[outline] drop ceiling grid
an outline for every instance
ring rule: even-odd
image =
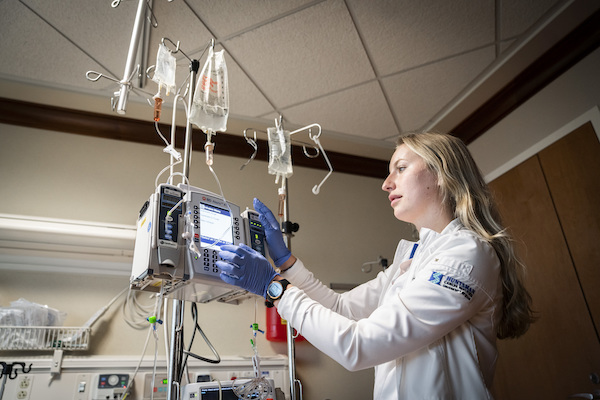
[[[381,1],[367,2],[359,0],[348,0],[350,8],[355,16],[356,22],[375,65],[379,75],[384,76],[412,68],[476,48],[494,43],[494,0],[469,1],[465,0],[448,2],[444,0],[430,0],[415,2],[407,1],[385,2]]]
[[[536,0],[532,1],[514,0],[502,0],[500,3],[500,31],[502,40],[510,39],[522,34],[526,30],[536,23],[548,11],[561,3],[566,3],[566,0]]]
[[[22,0],[26,4],[51,25],[106,68],[105,72],[120,79],[124,69],[131,33],[131,25],[135,15],[136,9],[134,2],[122,2],[118,8],[112,8],[109,2],[100,1],[86,2],[84,8],[80,6],[80,1],[75,0],[50,2],[42,0]],[[39,20],[25,28],[29,30],[25,37],[47,40],[45,37],[34,31],[47,23]],[[82,53],[75,45],[73,51],[64,54]],[[128,37],[123,37],[123,27],[128,27]]]
[[[303,120],[309,114],[315,122],[319,121],[325,130],[352,135],[380,139],[399,134],[398,130],[393,119],[378,82],[373,81],[284,110],[284,114],[289,122],[298,124],[311,122]]]
[[[374,74],[347,10],[342,0],[333,0],[324,2],[236,37],[224,43],[226,48],[278,108],[286,107],[363,82],[373,79]]]
[[[85,65],[94,70],[103,68],[79,50],[72,51],[76,47],[29,9],[16,0],[0,1],[0,21],[1,31],[0,52],[3,56],[0,62],[0,73],[5,76],[14,77],[18,80],[30,80],[42,85],[60,87],[83,87],[91,89],[104,88],[108,85],[104,82],[97,86],[85,79],[85,72],[79,66]]]
[[[197,58],[201,55],[197,51],[202,51],[210,42],[212,38],[212,34],[188,7],[181,2],[170,2],[162,0],[154,0],[153,9],[157,22],[157,27],[150,30],[149,51],[149,55],[148,64],[153,65],[156,61],[156,55],[159,44],[164,37],[168,38],[175,43],[179,42],[181,50],[190,58]],[[180,61],[188,65],[187,69],[189,72],[189,62],[181,54],[175,54]],[[175,49],[170,43],[167,47]]]
[[[493,61],[495,54],[494,45],[423,67],[389,77],[382,80],[384,86],[388,92],[391,104],[400,122],[402,131],[410,131],[419,129],[428,122],[432,115],[438,112]]]
[[[244,73],[233,59],[226,57],[226,63],[228,74],[230,115],[242,118],[247,117],[257,118],[274,110],[268,101],[253,83],[249,80],[248,76]]]
[[[252,1],[244,0],[187,0],[185,2],[204,22],[213,33],[220,39],[227,37],[241,31],[273,21],[283,15],[316,2],[313,0],[287,0],[283,1],[263,0],[256,0]]]
[[[206,54],[202,55],[212,36],[211,32],[215,33],[214,26],[221,26],[211,19],[216,15],[222,15],[217,21],[228,20],[227,16],[235,20],[237,13],[243,14],[239,9],[245,9],[246,2],[211,2],[201,5],[197,2],[189,2],[185,4],[181,2],[173,3],[162,1],[155,1],[154,11],[158,19],[158,27],[151,32],[149,64],[155,64],[157,45],[164,36],[175,42],[180,41],[181,49],[190,57],[200,59],[200,69],[206,60]],[[230,115],[242,118],[254,118],[272,111],[273,107],[239,66],[234,58],[226,51],[225,59],[228,72],[230,105]],[[179,87],[189,75],[189,62],[185,57],[176,54],[178,58],[177,81]],[[215,51],[223,50],[221,45],[217,44]],[[248,20],[253,21],[254,17]],[[233,24],[230,20],[228,24]],[[210,27],[205,27],[205,23]],[[233,30],[238,30],[234,26]]]
[[[315,122],[349,140],[386,140],[398,133],[394,117],[402,130],[419,129],[469,87],[482,70],[495,66],[494,44],[504,52],[507,44],[535,31],[531,27],[550,17],[573,0],[458,0],[451,2],[440,0],[285,0],[186,0],[178,1],[154,0],[154,10],[159,26],[151,31],[148,64],[155,64],[158,45],[163,35],[179,41],[190,56],[197,58],[212,36],[223,40],[229,72],[231,117],[271,119],[280,112],[292,123],[300,126]],[[137,4],[136,0],[122,1],[117,8],[110,7],[110,0],[87,1],[69,0],[0,0],[0,22],[1,44],[0,77],[110,96],[118,84],[107,80],[92,83],[85,79],[86,70],[105,72],[121,80],[124,68]],[[187,76],[189,62],[179,56],[178,84]],[[63,37],[23,4],[32,8],[69,39]],[[156,92],[156,84],[150,81],[145,90]],[[146,101],[131,94],[134,101]]]

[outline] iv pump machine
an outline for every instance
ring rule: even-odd
[[[255,211],[247,210],[241,213],[238,206],[211,192],[184,184],[175,185],[161,184],[145,203],[139,213],[132,268],[131,287],[135,289],[156,292],[162,291],[174,298],[196,302],[206,302],[214,300],[226,301],[228,297],[236,296],[247,292],[225,283],[220,278],[220,271],[216,264],[219,248],[226,244],[246,244],[265,255],[266,251],[264,230]]]

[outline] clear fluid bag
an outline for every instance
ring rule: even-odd
[[[209,131],[213,133],[226,131],[229,108],[228,77],[226,65],[224,57],[224,51],[214,52],[214,48],[210,47],[208,56],[197,82],[193,99],[193,103],[190,112],[189,120],[194,124],[205,132]]]
[[[279,178],[288,178],[292,176],[293,172],[291,150],[291,140],[290,131],[284,130],[280,128],[271,127],[267,129],[268,136],[269,152],[268,174],[276,175],[276,184],[279,180]]]
[[[165,87],[167,95],[171,92],[175,90],[176,60],[169,49],[165,45],[161,43],[158,48],[156,66],[152,80],[159,85],[159,92],[161,86]]]

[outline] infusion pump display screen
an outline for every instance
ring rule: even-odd
[[[203,203],[200,203],[200,235],[201,247],[206,248],[217,249],[226,244],[233,244],[232,220],[229,210],[224,209]]]
[[[189,242],[189,249],[186,253],[186,261],[190,280],[197,284],[210,284],[210,289],[199,289],[196,284],[190,291],[194,291],[190,296],[196,301],[204,302],[206,298],[211,298],[217,295],[218,290],[212,290],[215,285],[228,286],[220,278],[220,269],[216,264],[219,259],[219,251],[221,246],[228,244],[238,244],[245,241],[244,224],[238,206],[228,202],[216,195],[207,193],[198,188],[188,188],[189,200],[186,204],[186,224],[193,224],[193,245]]]
[[[222,398],[224,400],[239,400],[238,396],[234,394],[233,389],[230,387],[220,389],[218,388],[207,388],[201,389],[200,393],[201,395],[200,400],[218,400]]]

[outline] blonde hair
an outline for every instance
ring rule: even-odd
[[[414,152],[424,159],[430,170],[436,173],[445,203],[464,226],[474,232],[493,247],[500,261],[503,293],[503,312],[497,330],[498,339],[516,338],[524,334],[535,320],[534,313],[531,308],[532,299],[522,283],[522,277],[525,267],[516,256],[511,237],[502,225],[500,216],[490,191],[465,144],[459,139],[448,134],[426,132],[404,134],[398,139],[397,146],[404,144]]]

